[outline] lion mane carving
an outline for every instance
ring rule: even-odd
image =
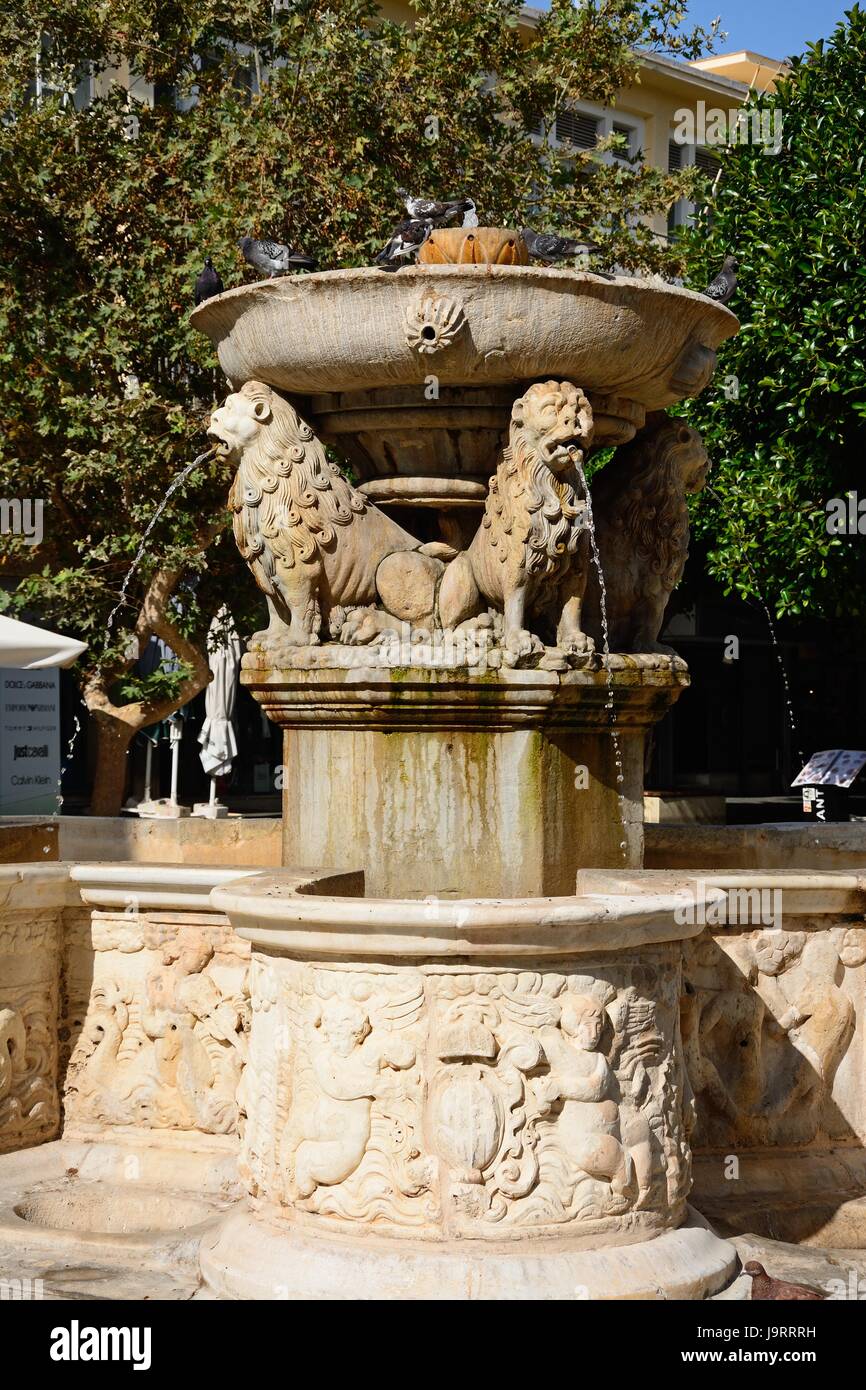
[[[253,642],[276,642],[294,646],[315,645],[334,610],[341,619],[345,609],[363,609],[380,601],[399,606],[399,597],[380,589],[376,578],[383,561],[392,555],[401,555],[400,583],[405,585],[407,569],[415,580],[414,592],[423,594],[419,607],[431,612],[436,581],[442,569],[441,553],[454,554],[447,546],[423,545],[367,500],[328,458],[320,441],[290,403],[265,384],[250,380],[212,413],[208,433],[221,453],[239,464],[229,497],[236,543],[269,603],[269,629],[254,636]]]
[[[611,461],[594,477],[591,490],[596,537],[605,585],[610,649],[615,652],[677,654],[657,641],[670,595],[680,581],[688,554],[689,518],[686,496],[703,488],[710,463],[700,435],[681,419],[669,418],[660,412],[650,415],[645,426],[631,442],[617,449]],[[603,638],[598,580],[594,573],[585,598],[584,617],[586,628],[600,645]]]
[[[581,493],[576,464],[581,464],[592,438],[593,420],[590,404],[584,394],[570,382],[550,381],[533,384],[513,406],[507,447],[490,485],[482,522],[468,549],[456,557],[446,569],[439,591],[439,616],[446,629],[476,615],[489,603],[504,612],[504,644],[517,658],[538,650],[541,642],[526,629],[529,612],[551,610],[557,645],[572,656],[593,650],[581,627],[581,602],[587,579],[588,555],[585,500]]]

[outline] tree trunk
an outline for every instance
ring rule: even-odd
[[[182,573],[179,569],[162,568],[151,577],[135,627],[135,652],[141,651],[146,638],[152,634],[161,638],[190,669],[190,675],[183,680],[173,696],[153,701],[137,701],[115,706],[110,697],[111,684],[120,672],[132,667],[134,656],[131,651],[126,660],[112,671],[94,670],[85,685],[84,700],[97,732],[97,755],[89,814],[96,816],[118,816],[122,808],[127,779],[129,746],[138,731],[165,719],[193,699],[212,679],[207,658],[180,630],[169,614],[169,602]],[[201,549],[205,550],[221,527],[214,522],[206,528],[201,538]]]
[[[128,749],[137,730],[134,726],[100,711],[92,711],[92,720],[97,733],[97,757],[89,813],[93,816],[119,816],[123,804],[128,772]]]

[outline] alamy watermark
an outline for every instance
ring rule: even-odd
[[[831,498],[825,504],[827,534],[832,535],[866,535],[866,496],[860,498],[855,490],[849,490],[843,498]]]
[[[688,901],[680,903],[675,909],[674,918],[678,925],[716,926],[721,925],[752,925],[780,929],[782,924],[782,890],[766,888],[730,888],[719,891],[719,885],[710,885],[698,879],[693,894]]]
[[[783,114],[780,108],[747,111],[741,108],[734,108],[727,111],[714,107],[708,108],[705,101],[699,100],[694,108],[680,108],[674,114],[675,125],[672,135],[673,143],[698,147],[709,147],[743,145],[751,144],[762,148],[763,154],[771,156],[778,155],[782,149],[783,127]]]
[[[22,536],[26,545],[35,546],[41,544],[44,534],[43,521],[44,499],[0,498],[0,535],[14,534]]]

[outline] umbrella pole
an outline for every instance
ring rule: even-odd
[[[171,752],[171,777],[170,802],[173,806],[178,804],[178,788],[180,743],[182,735],[182,723],[178,721],[172,721],[170,730]]]
[[[217,797],[216,796],[216,779],[211,777],[210,786],[210,794],[209,803],[211,807],[215,806]]]
[[[153,744],[149,738],[146,740],[146,757],[143,802],[150,802],[152,798],[152,770]]]

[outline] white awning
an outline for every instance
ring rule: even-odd
[[[87,644],[41,628],[0,615],[0,667],[31,669],[71,666],[87,648]]]

